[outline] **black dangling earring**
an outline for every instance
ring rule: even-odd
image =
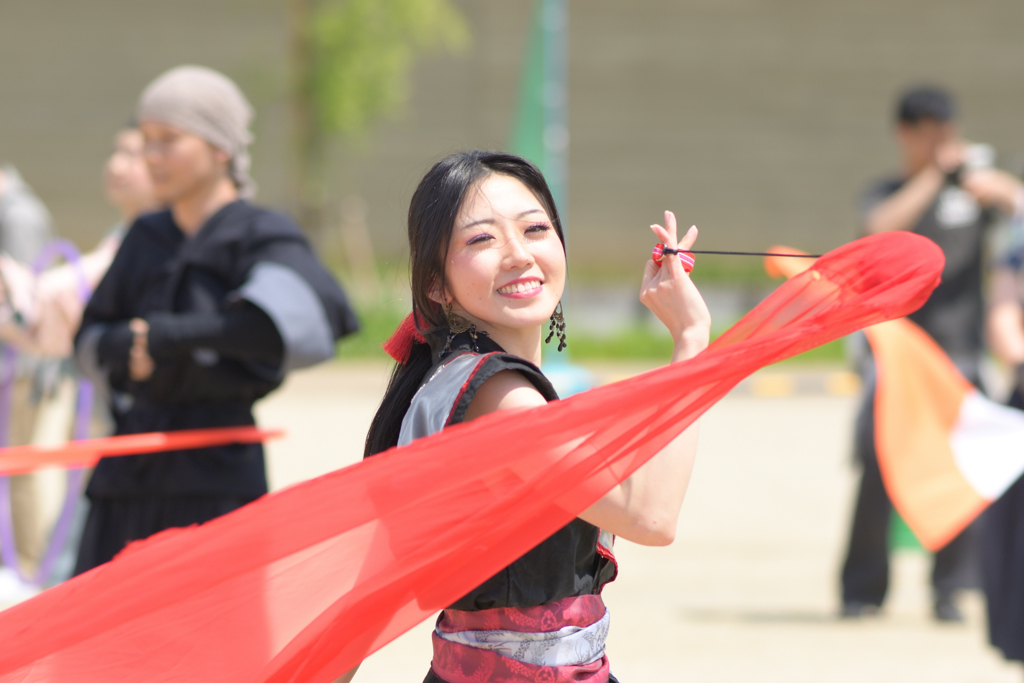
[[[442,352],[442,356],[451,352],[451,345],[456,336],[468,331],[473,343],[473,350],[479,353],[478,340],[478,335],[487,333],[480,333],[473,323],[454,312],[451,301],[444,306],[444,312],[449,329],[449,333],[447,337],[446,344]]]
[[[567,347],[564,316],[563,315],[561,302],[559,302],[551,316],[549,327],[549,333],[544,343],[550,343],[553,337],[557,336],[559,340],[557,351],[560,352]]]

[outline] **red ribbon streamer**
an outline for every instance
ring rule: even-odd
[[[284,429],[262,429],[252,426],[231,427],[144,433],[73,441],[56,446],[37,446],[31,445],[0,448],[0,474],[6,475],[26,473],[47,466],[55,465],[65,467],[87,467],[95,465],[101,457],[121,456],[168,451],[186,450],[237,443],[253,443],[284,436]]]
[[[907,314],[922,305],[939,280],[944,257],[931,241],[909,233],[897,232],[864,238],[823,256],[810,270],[788,281],[698,357],[527,411],[489,415],[275,494],[197,528],[168,531],[131,546],[113,561],[0,614],[0,681],[255,681],[327,683],[420,621],[436,613],[560,528],[647,461],[752,371],[872,324]]]

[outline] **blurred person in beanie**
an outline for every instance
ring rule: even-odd
[[[1010,175],[990,167],[990,159],[974,158],[987,149],[968,145],[957,130],[954,98],[939,87],[915,87],[904,92],[897,102],[895,136],[902,160],[901,172],[873,183],[864,195],[861,208],[863,230],[869,234],[905,229],[928,237],[942,248],[946,261],[941,282],[923,307],[908,317],[926,331],[950,357],[967,379],[978,386],[983,350],[984,307],[982,289],[985,236],[1001,212],[1016,212],[1024,196],[1021,184]],[[856,617],[876,612],[884,600],[888,585],[889,534],[892,506],[882,482],[875,449],[874,428],[875,364],[869,359],[863,364],[864,393],[855,427],[854,454],[862,469],[847,553],[842,570],[842,617]],[[954,597],[959,589],[977,586],[979,569],[973,525],[935,554],[932,575],[934,617],[941,621],[963,621]]]
[[[162,74],[143,91],[135,115],[144,140],[143,153],[158,202],[169,208],[137,218],[129,229],[112,264],[86,308],[75,342],[76,358],[83,373],[109,385],[117,434],[253,425],[252,404],[280,385],[287,371],[333,357],[337,340],[358,327],[341,287],[318,261],[298,227],[287,216],[252,204],[255,187],[249,174],[252,108],[238,87],[223,74],[200,66],[182,66]],[[86,490],[91,504],[78,555],[76,574],[111,560],[127,543],[169,528],[204,522],[231,511],[267,493],[263,446],[256,443],[101,459]]]

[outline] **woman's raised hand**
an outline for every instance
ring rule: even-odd
[[[675,343],[674,361],[692,357],[707,347],[709,339],[711,318],[706,305],[679,258],[673,254],[666,254],[659,265],[650,258],[646,264],[639,298],[669,330]],[[659,242],[672,249],[687,250],[693,247],[698,235],[696,227],[691,227],[681,240],[677,240],[677,225],[675,215],[670,211],[665,211],[665,226],[652,224],[651,228]]]

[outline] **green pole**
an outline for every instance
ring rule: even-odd
[[[568,0],[535,0],[517,107],[510,143],[511,151],[534,162],[544,174],[553,195],[567,242],[569,238],[567,189],[568,173]],[[558,354],[552,347],[545,347],[545,372],[562,397],[593,387],[593,380],[586,371],[570,363],[568,349]]]
[[[543,88],[541,97],[543,110],[543,143],[545,159],[544,171],[560,214],[564,231],[568,232],[568,203],[567,199],[569,130],[568,125],[568,13],[567,0],[543,0],[541,7],[541,21],[543,41]]]
[[[567,226],[567,183],[568,131],[567,108],[568,63],[567,0],[536,0],[533,13],[514,124],[510,144],[511,151],[530,160],[538,166],[544,174],[554,197],[565,230]]]
[[[518,99],[510,143],[510,151],[531,161],[543,171],[547,171],[543,142],[543,108],[542,101],[543,79],[543,38],[541,24],[541,2],[535,2],[531,26],[527,40],[526,55],[522,72]]]

